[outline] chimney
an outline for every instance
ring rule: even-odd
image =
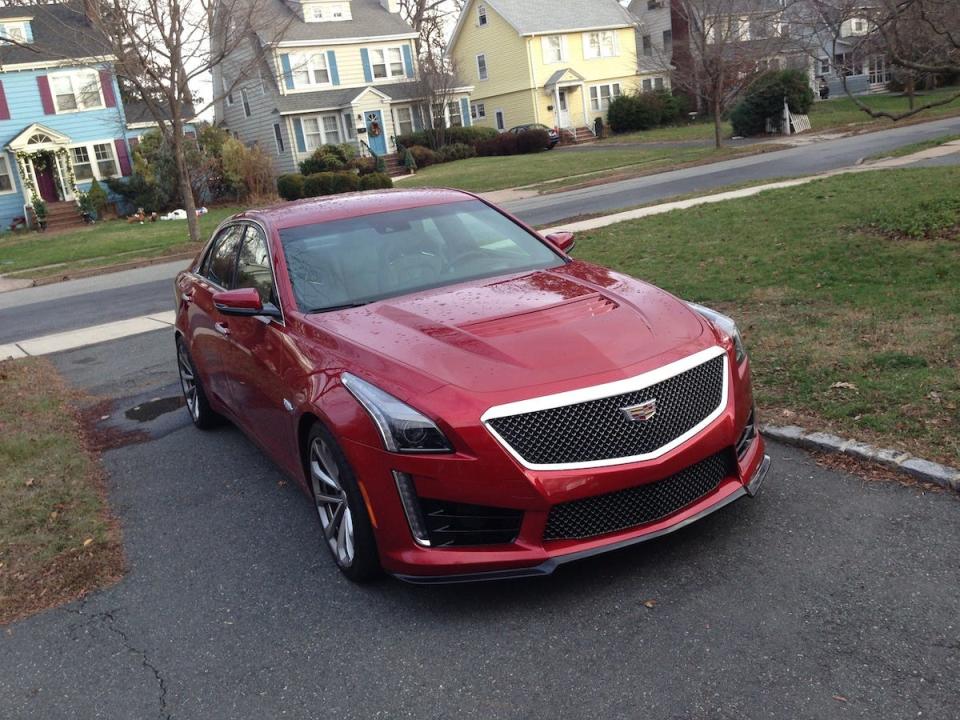
[[[391,13],[398,13],[400,9],[399,6],[399,0],[380,0],[381,6],[386,10]]]

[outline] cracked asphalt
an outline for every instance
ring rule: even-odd
[[[759,499],[741,501],[680,532],[647,544],[563,568],[548,579],[456,587],[412,587],[387,579],[365,588],[342,579],[322,549],[309,502],[234,428],[196,432],[181,408],[141,424],[123,417],[125,409],[176,393],[172,338],[162,331],[64,353],[54,358],[71,383],[116,400],[108,426],[149,431],[150,440],[104,453],[111,502],[121,521],[130,572],[120,583],[77,602],[0,629],[0,719],[75,718],[562,718],[671,718],[679,720],[960,717],[960,530],[960,498],[874,482],[820,468],[802,451],[772,444],[773,468]]]

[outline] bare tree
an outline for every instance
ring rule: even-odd
[[[442,147],[446,142],[446,107],[457,97],[457,88],[463,84],[460,80],[458,70],[453,59],[444,57],[437,52],[425,54],[421,59],[418,78],[418,95],[424,103],[427,122],[433,131],[433,140],[436,147]]]
[[[465,4],[465,0],[399,0],[400,13],[418,34],[416,42],[416,48],[418,55],[422,56],[428,54],[441,54],[445,43],[447,23],[457,16]]]
[[[915,102],[915,85],[932,77],[960,74],[960,4],[955,0],[873,0],[872,4],[860,0],[812,0],[816,13],[814,19],[817,29],[825,40],[824,45],[834,58],[841,55],[839,47],[852,59],[837,68],[845,92],[858,107],[873,118],[887,118],[893,121],[906,119],[931,108],[948,104],[960,98],[960,91],[920,105]],[[869,57],[884,57],[893,67],[902,81],[909,100],[909,108],[902,112],[874,108],[850,89],[846,80],[854,65],[860,66]],[[863,30],[853,31],[854,23]]]
[[[190,239],[201,240],[185,147],[184,125],[193,114],[201,112],[233,90],[239,82],[259,72],[270,43],[280,39],[289,23],[289,14],[279,13],[273,0],[83,0],[74,3],[75,11],[84,15],[87,32],[106,44],[114,58],[115,71],[128,90],[144,103],[170,145],[177,167],[177,182],[186,212]],[[244,60],[230,83],[214,89],[213,96],[199,108],[192,87],[241,47]]]
[[[785,19],[786,3],[779,0],[673,0],[673,15],[672,82],[674,87],[696,98],[699,106],[710,114],[714,120],[716,148],[722,147],[722,118],[738,99],[743,91],[759,72],[778,65],[785,54],[796,53],[786,30]]]

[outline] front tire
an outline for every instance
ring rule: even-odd
[[[307,442],[307,473],[325,544],[341,572],[354,582],[366,582],[380,575],[381,571],[376,543],[364,500],[355,476],[345,456],[331,433],[321,423],[316,423],[311,430]]]
[[[200,379],[185,343],[181,337],[177,337],[176,341],[178,368],[185,404],[192,421],[197,428],[205,430],[215,427],[222,422],[222,417],[211,408]]]

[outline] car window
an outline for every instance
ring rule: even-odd
[[[263,304],[270,303],[277,304],[273,278],[266,239],[260,229],[252,226],[247,229],[244,241],[240,248],[234,285],[237,288],[253,288],[257,290]]]
[[[245,229],[243,225],[232,225],[222,231],[215,241],[206,270],[205,275],[210,281],[226,289],[232,289],[237,253]]]
[[[484,277],[557,267],[566,261],[530,232],[480,201],[469,200],[449,204],[390,211],[330,222],[287,228],[279,232],[290,280],[298,306],[303,312],[315,312],[337,307],[356,305],[408,293]]]

